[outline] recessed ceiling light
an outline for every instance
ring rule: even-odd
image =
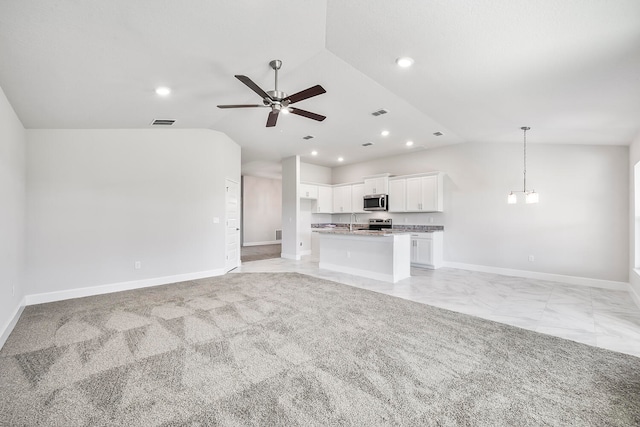
[[[314,151],[311,152],[311,155],[315,156],[319,153],[318,152],[314,150]]]
[[[409,146],[413,146],[414,142],[410,140],[411,141],[408,141],[406,142],[406,146],[411,147]]]
[[[397,58],[396,61],[397,65],[403,68],[407,68],[413,65],[414,61],[412,58],[408,57],[399,57],[401,58]]]
[[[163,96],[167,96],[171,93],[171,89],[167,87],[157,87],[155,91],[157,95]]]
[[[339,161],[337,162],[343,162],[344,160],[344,158],[343,157],[339,157],[337,160]]]
[[[388,130],[384,130],[381,132],[381,136],[385,137],[388,136],[390,132]]]

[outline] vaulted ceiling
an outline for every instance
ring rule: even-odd
[[[248,173],[269,170],[276,174],[279,159],[297,154],[310,163],[336,167],[340,155],[346,164],[395,154],[464,142],[521,142],[520,126],[531,126],[528,142],[627,145],[640,131],[640,2],[636,0],[455,0],[232,0],[119,0],[99,1],[5,0],[0,3],[0,85],[26,128],[149,128],[153,119],[175,119],[175,128],[209,128],[225,132],[242,146],[243,168]],[[268,108],[219,110],[217,104],[260,104],[260,98],[233,76],[243,73],[267,91],[275,88],[269,60],[282,59],[278,88],[290,94],[320,83],[328,93],[296,103],[297,107],[328,116],[322,123],[293,115],[280,117],[276,127],[265,128]],[[399,68],[394,61],[401,56],[412,56],[416,63],[408,69]],[[154,93],[157,86],[170,86],[172,94],[163,98]],[[383,107],[390,113],[375,117],[370,113]],[[382,129],[390,130],[389,137],[380,136]],[[414,140],[413,148],[406,148],[405,141]]]

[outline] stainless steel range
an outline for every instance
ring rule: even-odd
[[[369,222],[369,230],[376,230],[391,229],[392,227],[392,219],[370,219]]]

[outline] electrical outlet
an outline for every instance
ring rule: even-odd
[[[429,217],[428,221],[429,223],[433,223],[434,221],[433,217]]]
[[[136,261],[134,265],[134,268],[137,269],[141,269],[141,263],[140,261]]]
[[[528,260],[530,262],[534,262],[535,260],[535,259],[534,255],[529,255]]]
[[[347,251],[347,258],[351,258],[351,252],[349,251]]]

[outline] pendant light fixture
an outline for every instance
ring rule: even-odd
[[[526,132],[531,128],[525,126],[520,128],[523,130],[524,138],[524,169],[523,173],[524,177],[523,184],[523,191],[511,191],[508,196],[507,201],[508,204],[517,204],[517,193],[524,193],[525,197],[525,201],[527,204],[538,203],[539,199],[538,193],[535,192],[535,190],[527,191],[526,180]]]

